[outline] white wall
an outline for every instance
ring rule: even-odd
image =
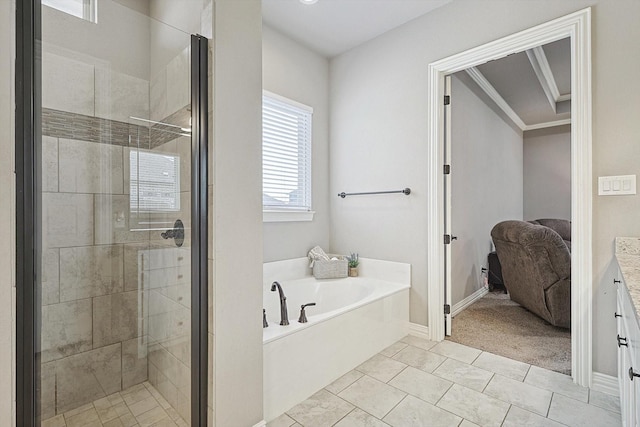
[[[98,22],[94,23],[78,18],[49,7],[43,6],[42,11],[42,32],[47,50],[52,52],[53,46],[61,47],[65,51],[55,53],[72,58],[76,58],[84,62],[108,68],[140,79],[149,80],[149,58],[150,24],[149,18],[113,1],[98,1]]]
[[[640,2],[633,0],[607,1],[587,0],[485,1],[457,0],[333,59],[330,64],[330,95],[331,149],[330,153],[331,193],[349,190],[412,188],[411,196],[384,196],[331,200],[332,225],[331,242],[335,251],[357,250],[364,256],[412,263],[411,322],[427,325],[426,241],[426,214],[427,68],[429,63],[586,7],[593,5],[592,41],[593,55],[593,143],[594,175],[640,174],[639,114],[640,83],[635,74],[640,65],[636,41],[640,39]],[[640,212],[640,196],[598,198],[594,192],[594,257],[593,261],[594,333],[594,370],[614,376],[616,371],[615,347],[611,345],[616,326],[612,314],[615,309],[615,293],[612,289],[614,240],[616,235],[640,236],[640,222],[632,212]]]
[[[454,75],[452,79],[452,148],[451,152],[452,182],[452,234],[459,238],[451,245],[452,285],[452,304],[456,304],[482,287],[481,268],[487,266],[487,256],[492,247],[491,230],[496,223],[509,219],[523,219],[523,154],[522,133],[504,120],[490,108],[481,89],[463,71]]]
[[[530,220],[545,218],[571,219],[571,132],[570,125],[524,132],[524,220]]]
[[[215,291],[214,350],[215,426],[252,426],[262,420],[263,409],[262,390],[262,252],[261,99],[262,92],[261,59],[261,0],[216,0],[214,6],[213,133],[213,193],[214,225],[213,272]]]
[[[15,425],[15,349],[14,345],[15,333],[15,191],[14,160],[14,73],[15,51],[15,1],[1,1],[0,6],[0,49],[3,53],[4,59],[0,64],[0,152],[4,153],[0,158],[0,192],[0,222],[11,225],[0,229],[0,425],[7,426]]]
[[[317,244],[329,251],[329,147],[328,98],[329,64],[327,59],[320,55],[311,51],[278,32],[265,25],[263,29],[263,85],[264,89],[310,106],[314,109],[312,127],[312,208],[316,212],[312,222],[294,222],[264,223],[264,262],[307,256],[307,251]]]

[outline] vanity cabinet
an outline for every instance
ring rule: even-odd
[[[618,273],[617,283],[617,309],[615,314],[617,322],[617,331],[616,344],[618,348],[618,377],[620,393],[620,398],[623,426],[628,427],[640,427],[640,327],[633,304],[622,274]]]

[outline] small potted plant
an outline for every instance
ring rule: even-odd
[[[348,272],[349,277],[357,277],[358,275],[358,270],[357,268],[359,264],[359,260],[358,255],[357,253],[351,253],[350,255],[346,257],[348,262],[349,272],[349,274]]]

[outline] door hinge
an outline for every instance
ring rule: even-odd
[[[444,98],[444,105],[450,105],[451,101],[451,99],[450,95],[445,95]]]
[[[451,165],[444,165],[443,168],[443,173],[446,175],[451,173]]]
[[[458,237],[457,236],[453,236],[448,234],[445,234],[444,237],[444,244],[450,244],[453,240],[457,240]]]
[[[451,312],[451,308],[449,304],[445,304],[444,307],[444,313],[445,315],[449,315]]]

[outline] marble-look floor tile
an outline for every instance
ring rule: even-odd
[[[41,427],[66,427],[66,423],[64,417],[65,416],[61,414],[43,421],[42,420]]]
[[[288,416],[306,427],[319,427],[332,425],[338,421],[355,408],[349,403],[325,390],[321,390],[303,402],[295,406],[286,412]]]
[[[480,425],[488,427],[497,427],[501,425],[509,408],[509,404],[460,385],[454,384],[438,403],[436,406],[446,410]]]
[[[340,393],[338,396],[355,405],[376,417],[381,419],[399,402],[406,396],[406,393],[379,381],[365,375],[360,379]]]
[[[397,342],[392,345],[386,348],[382,351],[381,350],[380,354],[388,357],[392,357],[407,346],[408,344],[401,342]]]
[[[393,427],[421,427],[428,425],[431,427],[457,427],[463,419],[431,404],[425,402],[415,397],[409,395],[398,404],[388,415],[382,419]]]
[[[465,386],[477,391],[482,392],[491,379],[494,374],[493,373],[453,359],[448,359],[440,365],[433,373],[435,375]]]
[[[485,394],[510,403],[524,409],[541,415],[546,417],[552,397],[552,392],[518,381],[497,375],[495,375],[484,391]]]
[[[531,366],[524,382],[536,386],[586,403],[588,400],[588,388],[582,387],[574,383],[571,377],[563,374],[534,366]]]
[[[432,372],[442,363],[446,360],[446,357],[409,345],[394,356],[393,359],[427,372]]]
[[[459,427],[480,427],[480,426],[467,420],[463,420]]]
[[[297,422],[291,418],[285,413],[276,418],[269,422],[268,422],[266,427],[290,427]]]
[[[380,420],[365,412],[358,408],[356,408],[336,424],[335,423],[334,427],[388,427],[388,424]]]
[[[531,365],[525,363],[483,351],[473,363],[474,366],[487,370],[512,379],[520,381],[523,381]]]
[[[555,393],[552,399],[548,417],[549,418],[572,427],[582,427],[586,426],[595,427],[604,427],[617,426],[621,425],[621,418],[620,414],[572,399],[560,394]]]
[[[359,379],[364,375],[363,373],[355,370],[352,370],[346,374],[336,380],[327,386],[325,389],[335,394],[339,393],[347,387],[352,384]]]
[[[465,363],[471,364],[481,354],[481,350],[476,349],[450,341],[444,341],[440,342],[433,347],[432,347],[430,351]]]
[[[125,427],[124,423],[119,419],[121,418],[116,418],[114,419],[103,423],[103,427]]]
[[[145,427],[154,426],[158,423],[165,420],[165,419],[170,420],[166,412],[158,405],[152,409],[137,416],[136,418],[141,427]]]
[[[419,398],[427,402],[434,404],[441,398],[452,385],[452,382],[412,367],[408,367],[388,383],[401,390]]]
[[[77,414],[69,417],[65,416],[65,420],[68,427],[84,427],[88,425],[98,423],[98,425],[101,425],[98,414],[94,407],[92,406],[83,412]]]
[[[357,367],[356,370],[357,370],[378,380],[386,383],[404,369],[407,365],[382,355],[377,354]]]
[[[418,337],[412,335],[408,335],[403,338],[399,341],[407,344],[424,350],[428,350],[435,346],[437,342]]]
[[[501,427],[562,427],[562,424],[520,408],[512,405]]]
[[[590,390],[589,395],[589,404],[597,406],[604,409],[619,413],[621,412],[620,405],[620,400],[618,396],[616,396],[600,392],[594,390]]]

